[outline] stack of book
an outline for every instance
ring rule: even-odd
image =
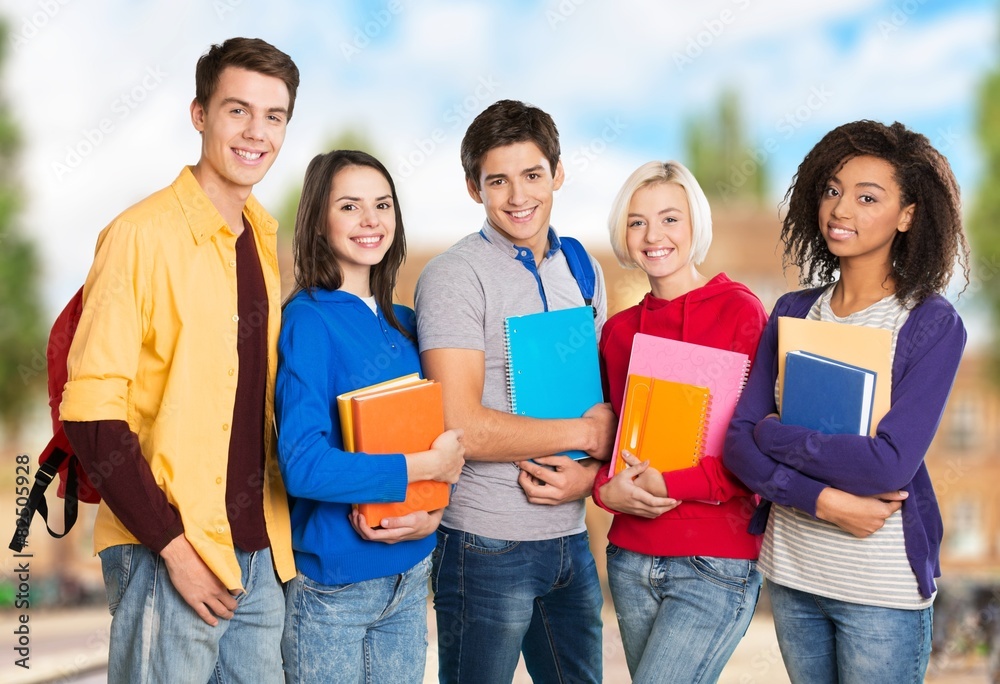
[[[339,395],[337,401],[343,439],[345,450],[370,454],[413,453],[428,450],[434,441],[444,430],[443,402],[440,384],[432,380],[422,379],[415,373]],[[356,506],[373,528],[384,518],[402,516],[418,510],[433,511],[447,506],[451,487],[448,483],[433,481],[410,482],[404,501],[395,503],[361,503]]]

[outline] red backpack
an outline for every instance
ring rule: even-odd
[[[14,535],[9,545],[10,549],[20,553],[26,545],[30,524],[37,511],[45,521],[49,534],[57,539],[65,536],[76,522],[79,502],[100,503],[100,495],[89,479],[65,434],[59,415],[63,389],[68,379],[67,363],[68,353],[83,311],[83,291],[81,287],[56,319],[50,332],[46,350],[49,402],[53,426],[53,436],[39,456],[39,466],[26,503],[20,509]],[[48,522],[48,508],[44,493],[58,472],[59,479],[58,496],[65,499],[63,533],[53,531]]]

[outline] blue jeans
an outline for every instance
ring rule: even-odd
[[[544,541],[504,541],[455,530],[440,526],[433,558],[432,583],[437,622],[440,682],[475,684],[510,684],[521,653],[533,681],[549,683],[600,683],[602,678],[602,593],[586,532]]]
[[[112,615],[108,672],[108,682],[128,684],[158,682],[203,684],[207,682],[280,682],[282,678],[280,644],[284,607],[283,592],[273,567],[270,549],[247,553],[236,549],[245,592],[237,598],[238,605],[231,620],[220,619],[214,628],[203,621],[173,587],[162,558],[142,545],[126,544],[107,548],[100,552],[110,611]]]
[[[405,572],[348,584],[328,585],[317,583],[300,573],[287,584],[285,630],[281,642],[287,682],[378,682],[384,684],[422,682],[424,673],[427,647],[427,590],[430,561],[426,558]]]
[[[683,557],[659,557],[637,553],[608,544],[608,578],[628,666],[634,682],[715,682],[748,628],[755,609],[762,581],[755,561],[701,556]]]
[[[793,683],[830,684],[905,684],[923,682],[931,650],[932,607],[919,610],[904,610],[855,604],[826,598],[768,582],[777,638],[786,669]]]

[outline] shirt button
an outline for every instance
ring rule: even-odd
[[[238,315],[234,315],[233,314],[232,319],[234,322],[238,322],[239,321],[239,317]]]
[[[222,484],[223,480],[221,477],[217,477],[216,479],[216,483],[218,484]]]
[[[236,262],[235,260],[231,260],[229,263],[229,264],[231,267],[235,267],[236,266]]]
[[[228,423],[224,423],[222,427],[223,431],[228,431],[230,426],[229,425]]]
[[[235,369],[232,369],[232,368],[228,370],[228,374],[229,376],[233,376],[235,373]]]
[[[220,526],[221,527],[217,527],[217,531],[219,534],[223,534],[225,532],[225,528]]]

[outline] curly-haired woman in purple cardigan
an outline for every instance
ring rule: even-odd
[[[803,285],[820,285],[780,297],[760,341],[756,362],[727,435],[724,463],[741,480],[770,503],[759,509],[752,525],[766,529],[759,564],[767,580],[782,657],[793,682],[922,682],[930,653],[932,610],[943,526],[924,458],[942,416],[967,338],[963,322],[943,295],[957,261],[968,280],[968,247],[962,230],[959,189],[948,163],[925,137],[900,125],[858,120],[829,132],[805,157],[786,196],[787,210],[781,235],[786,262],[799,268]],[[891,405],[873,436],[829,435],[780,422],[776,412],[777,319],[780,315],[884,328],[892,331]]]

